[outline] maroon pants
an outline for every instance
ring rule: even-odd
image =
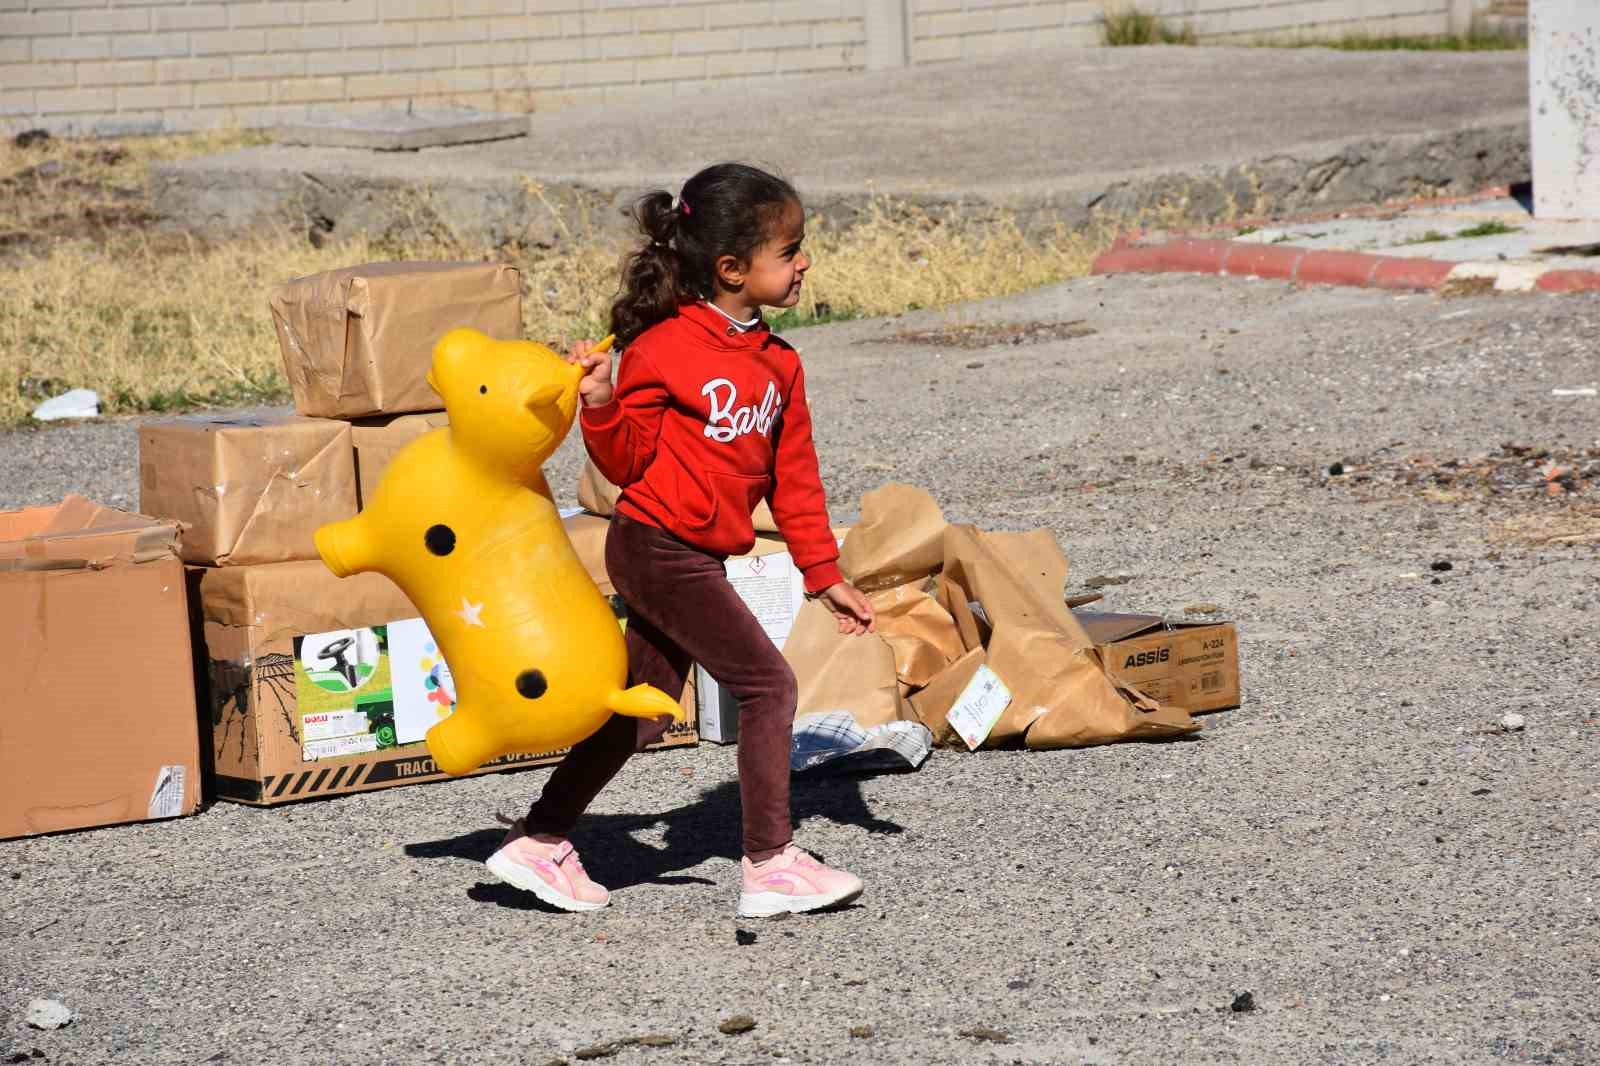
[[[605,554],[608,577],[629,608],[626,636],[630,684],[650,684],[674,696],[682,691],[690,665],[696,661],[739,701],[738,769],[743,823],[743,851],[754,862],[777,855],[792,839],[790,804],[790,756],[797,692],[792,670],[728,581],[722,561],[653,526],[617,514],[608,531]],[[662,736],[670,719],[638,719],[615,715],[595,734],[576,745],[552,773],[524,823],[530,832],[567,835],[596,796],[634,752]]]

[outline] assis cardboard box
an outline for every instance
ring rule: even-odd
[[[339,580],[319,560],[246,567],[190,569],[201,616],[197,647],[207,679],[217,795],[234,801],[266,805],[442,778],[423,741],[428,729],[453,709],[454,691],[448,668],[415,608],[392,581],[371,572]],[[682,695],[687,720],[673,725],[655,748],[697,743],[692,686]],[[476,774],[557,761],[564,752],[507,755],[479,769]],[[620,624],[626,626],[626,609],[613,597]]]
[[[313,532],[323,524],[355,516],[357,505],[357,485],[350,424],[341,421],[284,416],[214,418],[202,414],[148,423],[139,430],[140,511],[182,525],[180,551],[186,562],[208,565],[245,565],[317,558]]]
[[[1232,622],[1210,623],[1168,622],[1160,615],[1079,611],[1073,612],[1100,650],[1107,672],[1161,703],[1181,708],[1192,714],[1237,707],[1240,701],[1239,644],[1236,629]]]
[[[427,382],[434,343],[452,328],[471,327],[502,341],[522,337],[520,271],[505,263],[419,262],[377,262],[297,278],[274,289],[268,300],[296,410],[303,415],[347,418],[440,409],[442,400]]]
[[[201,765],[182,561],[178,557],[176,525],[106,508],[73,495],[58,505],[0,513],[0,675],[6,679],[6,697],[0,708],[0,839],[194,813],[201,799]]]

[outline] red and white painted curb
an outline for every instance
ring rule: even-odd
[[[1452,282],[1492,278],[1497,291],[1537,291],[1553,293],[1600,291],[1600,271],[1552,268],[1526,263],[1479,261],[1457,262],[1213,239],[1177,239],[1148,244],[1120,241],[1096,259],[1090,271],[1095,274],[1178,272],[1275,278],[1306,284],[1325,284],[1405,290],[1437,290]]]

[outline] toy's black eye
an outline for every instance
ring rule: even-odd
[[[480,385],[480,394],[486,394],[488,390],[486,385]]]

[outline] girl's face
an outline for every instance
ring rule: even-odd
[[[743,284],[740,294],[750,306],[791,307],[798,302],[805,273],[809,267],[809,259],[801,249],[804,233],[804,213],[800,203],[792,200],[786,204],[782,213],[774,222],[765,239],[756,249],[743,273]]]

